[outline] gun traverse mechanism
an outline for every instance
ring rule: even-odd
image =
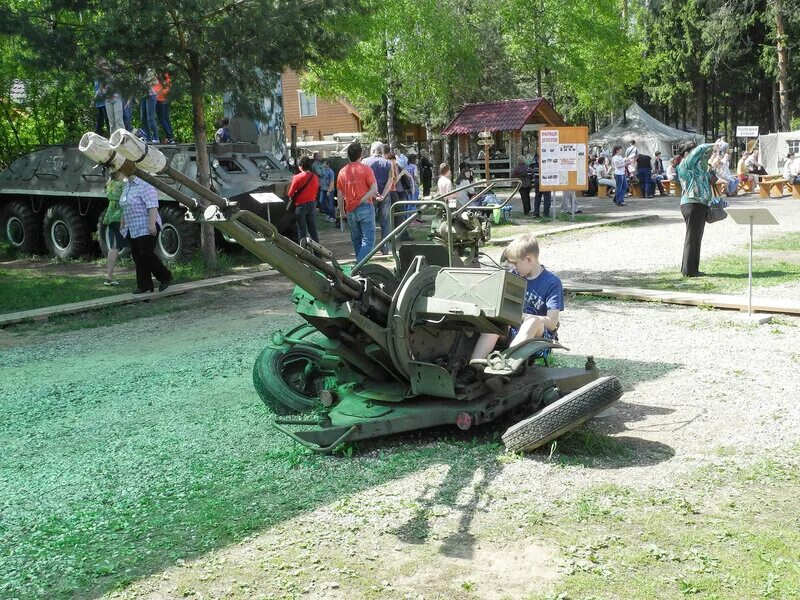
[[[531,450],[571,430],[618,400],[623,391],[616,377],[601,377],[591,356],[583,368],[552,368],[545,359],[550,350],[564,347],[552,340],[538,339],[499,352],[483,374],[469,365],[469,358],[480,333],[503,334],[521,323],[525,280],[497,266],[482,267],[480,247],[490,237],[489,213],[499,206],[466,205],[452,210],[446,197],[470,187],[477,192],[472,201],[501,186],[514,188],[506,204],[519,188],[519,180],[494,180],[472,184],[431,200],[394,203],[392,217],[400,221],[384,241],[391,243],[396,265],[394,270],[369,261],[379,247],[350,269],[341,267],[328,249],[308,238],[297,244],[280,234],[274,225],[171,169],[159,151],[120,129],[109,140],[90,132],[82,138],[79,150],[97,162],[126,175],[139,177],[187,207],[187,219],[209,223],[269,264],[297,285],[292,299],[305,323],[286,333],[275,333],[255,362],[254,385],[267,407],[277,414],[312,413],[314,418],[297,419],[276,417],[274,427],[315,452],[331,452],[345,442],[449,424],[466,430],[514,411],[529,415],[506,431],[503,441],[513,451]],[[398,237],[425,211],[435,212],[430,241],[398,243]],[[159,174],[173,179],[192,194],[175,191]],[[544,354],[545,364],[534,362]]]

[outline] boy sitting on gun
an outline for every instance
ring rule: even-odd
[[[532,234],[523,234],[516,237],[508,246],[504,253],[507,264],[512,267],[512,271],[526,279],[526,288],[523,306],[523,319],[519,329],[511,328],[510,349],[530,339],[539,338],[553,339],[559,322],[559,313],[564,308],[563,290],[561,280],[554,274],[543,267],[539,262],[539,247],[537,238]],[[483,333],[476,344],[471,359],[470,364],[479,368],[486,365],[486,359],[494,348],[500,336],[495,334]]]

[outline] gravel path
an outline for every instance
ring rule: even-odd
[[[626,206],[615,212],[609,211],[610,200],[598,199],[581,199],[581,206],[585,214],[616,216],[627,214],[645,214],[659,217],[636,225],[617,227],[602,227],[545,237],[540,241],[542,262],[563,278],[586,283],[597,282],[625,285],[625,278],[639,277],[663,270],[680,268],[685,228],[676,199],[670,198],[658,199],[629,199]],[[755,227],[755,240],[800,230],[800,203],[789,198],[762,200],[752,195],[731,199],[730,207],[764,207],[773,212],[779,222],[777,226]],[[717,255],[745,251],[748,243],[748,228],[736,224],[730,217],[721,222],[707,225],[703,239],[701,259],[701,271],[704,260]],[[498,258],[502,248],[492,247],[488,253]],[[796,285],[786,285],[786,291],[789,295],[798,289]],[[776,297],[797,297],[790,295]],[[536,232],[538,225],[531,229]]]

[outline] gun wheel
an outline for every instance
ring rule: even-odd
[[[502,436],[503,442],[509,452],[529,452],[549,442],[574,429],[602,411],[619,399],[623,392],[622,385],[616,377],[606,376],[591,382],[552,403],[530,417],[510,427]]]
[[[280,415],[307,412],[321,406],[318,396],[318,383],[333,373],[322,370],[319,365],[324,353],[320,350],[306,347],[282,345],[265,347],[256,360],[253,372],[254,385],[263,402],[273,412]]]

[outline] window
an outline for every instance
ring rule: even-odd
[[[678,155],[679,154],[679,150],[680,146],[684,143],[680,143],[676,144],[674,142],[671,146],[672,150],[672,155],[673,157]]]
[[[300,115],[301,118],[306,117],[315,117],[317,114],[317,99],[315,94],[305,94],[302,90],[298,90],[299,99]]]
[[[800,153],[800,140],[788,140],[787,143],[788,148],[788,152],[796,154]]]
[[[240,173],[245,171],[235,160],[228,158],[221,158],[217,160],[217,166],[221,168],[228,173]]]

